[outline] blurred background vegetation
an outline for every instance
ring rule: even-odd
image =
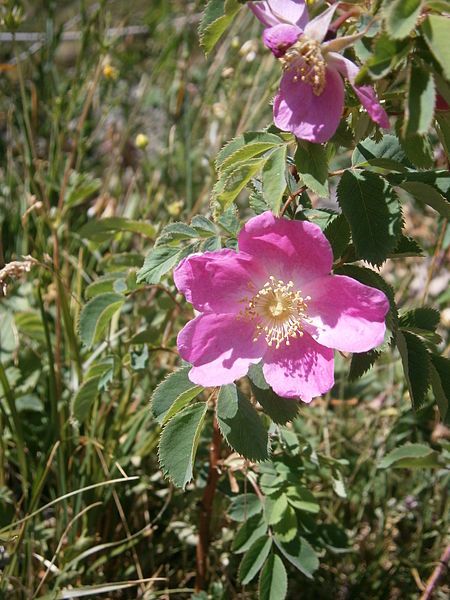
[[[149,412],[149,398],[156,385],[177,365],[176,333],[189,316],[189,307],[180,305],[171,278],[156,286],[136,286],[135,275],[158,229],[172,220],[186,222],[197,213],[208,214],[210,190],[215,180],[213,160],[220,147],[239,132],[268,125],[279,71],[271,56],[261,48],[258,23],[243,11],[217,51],[206,60],[195,35],[203,2],[179,0],[100,1],[1,1],[2,31],[43,32],[45,39],[1,43],[0,152],[0,267],[31,255],[25,269],[7,281],[0,305],[0,598],[76,598],[75,590],[111,598],[187,598],[193,593],[199,496],[205,484],[210,427],[200,441],[196,481],[184,493],[171,487],[159,470],[156,449],[159,427]],[[396,354],[380,363],[356,384],[347,383],[348,357],[338,357],[336,386],[326,397],[301,410],[292,430],[297,446],[292,458],[320,505],[317,525],[331,534],[330,542],[316,547],[321,562],[312,579],[291,568],[288,598],[416,599],[443,551],[448,513],[448,473],[442,470],[384,471],[376,468],[380,458],[399,443],[424,441],[447,449],[450,431],[440,424],[432,406],[413,414]],[[420,306],[424,299],[443,310],[450,296],[446,269],[450,240],[445,221],[438,231],[426,208],[410,205],[405,228],[422,241],[426,259],[406,259],[391,272],[385,267],[399,303]],[[240,519],[227,510],[234,495],[247,493],[247,464],[223,448],[220,489],[214,508],[209,577],[211,598],[256,598],[255,582],[243,588],[236,577],[240,558],[230,549]],[[101,291],[122,295],[125,307],[93,349],[81,345],[76,325],[82,305]],[[79,384],[94,377],[99,387],[94,404],[84,410]],[[330,476],[330,468],[312,468],[311,451],[335,460],[339,478]],[[448,345],[449,308],[440,331]],[[102,231],[97,219],[119,217]],[[316,525],[309,523],[309,542],[315,546]],[[446,599],[450,588],[443,586],[434,597]],[[282,444],[275,441],[275,454],[283,461]],[[83,418],[74,420],[74,402]]]

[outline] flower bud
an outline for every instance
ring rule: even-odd
[[[117,69],[111,65],[110,64],[106,64],[103,68],[103,74],[106,79],[115,80],[117,79],[119,74]]]
[[[135,139],[135,143],[136,147],[140,149],[144,149],[148,146],[149,142],[149,140],[148,136],[142,133],[137,134],[137,135]]]

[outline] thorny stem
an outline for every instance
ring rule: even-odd
[[[419,600],[429,600],[432,596],[434,589],[438,584],[445,570],[447,570],[449,566],[450,556],[450,544],[445,549],[440,558],[439,562],[435,568],[432,574],[428,580],[424,591]]]
[[[196,551],[196,577],[195,588],[197,592],[204,590],[207,578],[208,562],[208,555],[210,540],[210,528],[213,503],[217,487],[219,476],[218,464],[220,459],[221,443],[221,436],[216,416],[214,416],[213,427],[213,436],[209,451],[209,469],[207,482],[200,505],[199,532],[199,536]]]

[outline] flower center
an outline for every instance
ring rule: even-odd
[[[307,301],[311,300],[309,296],[302,298],[300,291],[294,291],[294,284],[291,280],[286,284],[282,280],[278,280],[271,276],[261,289],[249,300],[246,307],[240,315],[244,318],[257,321],[254,342],[262,335],[265,335],[266,342],[270,347],[274,344],[277,349],[284,342],[288,346],[291,338],[303,336],[303,322],[306,318]]]
[[[302,36],[299,40],[289,48],[281,59],[284,70],[293,69],[295,72],[294,81],[300,80],[311,85],[314,93],[317,96],[323,93],[326,81],[326,63],[322,54],[320,42]]]

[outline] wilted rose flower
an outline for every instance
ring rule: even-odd
[[[247,374],[250,365],[262,361],[264,376],[277,394],[284,397],[300,397],[305,403],[330,390],[334,383],[334,367],[333,348],[349,352],[363,352],[371,349],[383,342],[385,331],[385,316],[390,305],[384,293],[348,277],[331,274],[333,255],[329,242],[317,225],[304,221],[293,221],[276,217],[269,211],[249,220],[240,233],[238,239],[239,251],[228,249],[191,255],[181,262],[174,273],[175,285],[201,314],[187,324],[177,337],[180,356],[193,365],[188,377],[195,383],[204,386],[216,386],[230,383]]]
[[[274,122],[280,129],[293,132],[298,138],[321,144],[332,137],[338,126],[343,112],[345,91],[342,76],[348,79],[361,103],[373,121],[385,128],[389,127],[388,116],[379,103],[373,88],[368,85],[359,86],[354,83],[360,67],[337,52],[354,43],[359,36],[347,36],[328,41],[324,40],[338,4],[333,5],[309,22],[305,2],[301,0],[268,0],[261,2],[249,2],[248,6],[266,27],[263,33],[263,42],[281,62],[284,70],[279,91],[274,102]]]

